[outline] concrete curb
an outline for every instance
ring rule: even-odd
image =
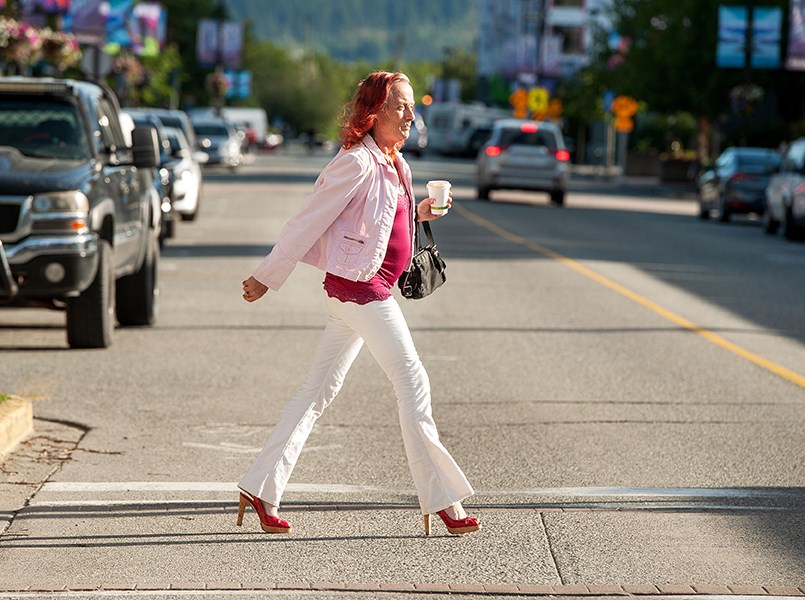
[[[11,452],[17,445],[21,441],[33,431],[33,413],[31,401],[17,396],[10,396],[4,401],[0,403],[0,458]]]
[[[279,582],[228,584],[202,583],[168,583],[162,584],[120,584],[116,583],[48,586],[0,586],[0,593],[40,593],[118,591],[256,591],[267,591],[338,592],[412,595],[417,594],[449,594],[458,597],[466,595],[474,597],[567,597],[606,598],[615,597],[640,598],[699,597],[704,600],[708,597],[765,597],[772,598],[805,596],[805,587],[785,586],[669,585],[586,585],[572,584],[550,585],[506,584],[449,584],[369,583]]]

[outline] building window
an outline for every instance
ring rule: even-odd
[[[552,34],[561,36],[562,42],[561,50],[562,54],[579,54],[584,53],[583,29],[579,27],[561,26],[552,26]]]

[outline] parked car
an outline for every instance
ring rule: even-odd
[[[208,157],[207,165],[222,165],[234,170],[242,164],[243,160],[242,144],[243,140],[233,125],[224,119],[206,118],[192,121],[199,149],[207,153]]]
[[[169,109],[148,107],[144,108],[126,108],[126,111],[132,114],[145,113],[152,115],[158,118],[165,127],[173,127],[182,130],[187,140],[190,144],[191,148],[195,148],[197,144],[194,130],[189,116],[185,111],[177,109]],[[203,157],[196,156],[197,160]],[[203,163],[203,160],[198,161]]]
[[[720,154],[711,168],[705,170],[696,180],[699,193],[699,211],[698,215],[700,219],[709,219],[712,212],[716,210],[719,221],[728,222],[733,214],[763,214],[765,210],[765,190],[771,175],[780,165],[781,155],[775,150],[756,147],[729,147]]]
[[[476,159],[477,173],[477,194],[479,199],[489,200],[490,191],[498,189],[518,189],[548,192],[552,204],[563,206],[569,177],[569,154],[565,147],[561,129],[554,123],[512,119],[502,119],[493,123],[489,140],[483,146]]]
[[[158,196],[162,215],[162,222],[159,237],[160,247],[164,246],[165,240],[174,237],[176,224],[178,217],[173,208],[173,203],[171,195],[171,180],[172,174],[166,164],[170,158],[170,145],[162,122],[155,116],[147,112],[125,109],[121,114],[123,118],[131,119],[136,127],[150,127],[155,130],[159,152],[159,162],[153,172],[152,183],[154,190]]]
[[[417,157],[421,157],[428,143],[428,130],[422,115],[417,111],[415,114],[415,119],[410,128],[408,137],[403,146],[403,151],[412,154]]]
[[[180,216],[183,221],[194,221],[198,214],[202,181],[201,166],[193,159],[193,151],[182,130],[166,126],[165,131],[170,148],[169,159],[165,166],[171,172],[171,199],[173,211]]]
[[[152,127],[135,127],[131,133],[131,145],[124,134],[118,101],[111,89],[95,83],[63,79],[7,77],[0,80],[0,303],[13,307],[42,307],[66,311],[67,344],[72,348],[98,348],[110,346],[116,319],[123,326],[152,325],[157,313],[160,211],[153,203],[150,176],[158,160],[155,132]]]
[[[765,192],[766,208],[764,216],[764,230],[770,234],[774,234],[782,227],[782,233],[787,239],[794,240],[805,238],[805,138],[801,138],[792,142],[782,158],[778,172],[772,175]]]

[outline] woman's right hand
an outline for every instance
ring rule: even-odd
[[[266,286],[257,280],[251,275],[247,280],[243,281],[243,298],[248,302],[254,302],[263,296],[268,290],[267,286]]]

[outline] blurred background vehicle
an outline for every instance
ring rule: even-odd
[[[429,139],[428,144],[431,149],[437,152],[448,155],[461,155],[467,147],[469,138],[476,127],[489,125],[494,119],[509,117],[511,112],[500,109],[491,108],[479,102],[470,103],[448,102],[430,104],[425,116]]]
[[[696,180],[699,194],[699,219],[709,219],[714,210],[721,222],[728,222],[733,214],[750,214],[763,215],[765,208],[765,190],[772,173],[779,168],[781,157],[779,152],[771,149],[755,147],[729,147],[719,155],[711,168],[705,170]]]
[[[766,209],[764,215],[764,231],[770,234],[775,234],[781,227],[783,236],[790,240],[801,240],[805,235],[805,138],[800,138],[791,143],[781,160],[778,172],[771,175],[770,179],[765,191]]]
[[[243,163],[242,139],[233,125],[224,119],[218,118],[206,118],[198,119],[194,117],[192,123],[196,136],[199,149],[207,153],[208,157],[206,165],[221,165],[235,170]]]
[[[165,131],[170,147],[170,158],[166,165],[171,174],[171,201],[173,212],[179,215],[183,221],[195,221],[199,208],[202,183],[201,167],[193,157],[193,151],[182,130],[166,126]]]
[[[554,123],[512,119],[500,119],[493,124],[490,137],[479,153],[476,161],[477,175],[477,194],[479,199],[488,200],[491,191],[498,189],[518,189],[548,192],[552,204],[563,206],[569,177],[569,153],[565,148],[560,128]]]
[[[196,140],[194,130],[189,116],[185,111],[177,109],[170,109],[147,107],[140,107],[136,108],[125,108],[126,112],[134,115],[139,114],[149,114],[158,118],[164,127],[171,127],[181,129],[192,149],[196,147]],[[203,163],[203,157],[196,156],[196,160]]]
[[[234,107],[226,106],[221,108],[220,115],[216,113],[215,109],[207,107],[193,109],[189,112],[191,121],[221,118],[233,123],[237,130],[241,131],[243,138],[244,152],[256,148],[261,147],[265,144],[268,133],[268,121],[266,112],[263,108],[247,107]]]
[[[155,116],[146,111],[123,109],[122,114],[127,119],[131,119],[136,127],[151,127],[156,130],[159,154],[159,164],[154,170],[152,181],[153,188],[158,196],[162,214],[162,221],[159,236],[159,246],[164,246],[165,240],[174,237],[177,216],[173,209],[171,194],[172,176],[170,169],[166,164],[170,159],[170,144],[166,135],[165,128],[160,120]]]
[[[466,142],[460,153],[463,157],[476,159],[481,148],[485,145],[492,133],[492,123],[488,123],[472,127],[468,134]]]
[[[428,144],[428,131],[423,116],[418,110],[415,114],[415,119],[410,128],[408,137],[403,146],[403,151],[413,155],[417,157],[421,157]]]

